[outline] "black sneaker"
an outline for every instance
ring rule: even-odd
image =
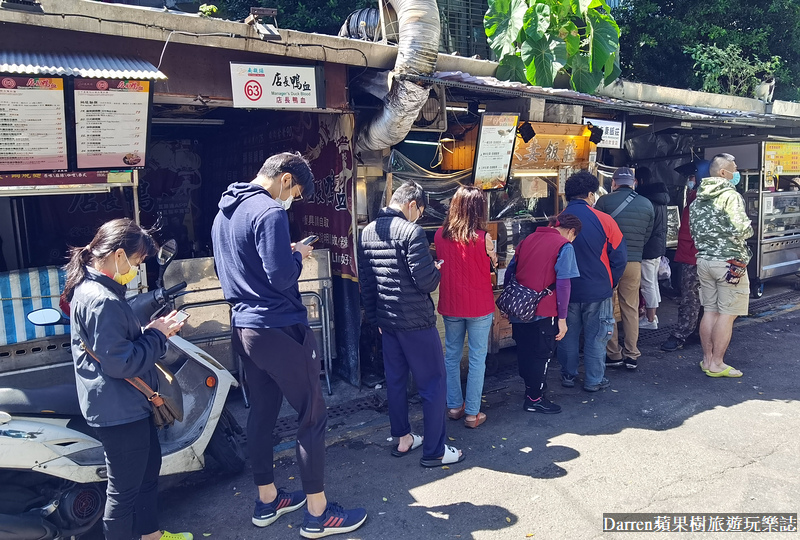
[[[611,359],[607,356],[606,355],[605,363],[606,367],[619,367],[623,366],[624,362],[623,359],[615,360]]]
[[[596,392],[602,389],[604,389],[610,386],[610,382],[607,378],[603,377],[599,383],[592,385],[586,385],[583,387],[585,391],[592,392]]]
[[[526,396],[523,406],[523,409],[528,412],[537,412],[545,414],[553,414],[560,413],[562,409],[559,405],[553,403],[543,397],[541,397],[535,401]]]
[[[561,373],[561,384],[562,386],[567,388],[571,388],[575,386],[575,376]]]
[[[624,363],[626,368],[630,370],[634,370],[638,367],[638,363],[636,359],[630,358],[625,358]]]
[[[669,352],[673,352],[683,348],[684,342],[675,337],[670,335],[666,341],[661,344],[660,348],[664,351]]]
[[[306,496],[303,491],[298,491],[290,493],[286,492],[283,488],[279,488],[277,497],[273,502],[266,504],[256,497],[255,507],[252,520],[253,524],[259,527],[265,527],[271,524],[275,521],[282,515],[300,508],[306,501]]]
[[[367,520],[367,514],[365,509],[360,508],[347,510],[335,503],[329,502],[324,513],[320,517],[312,516],[306,509],[302,527],[300,531],[300,536],[306,538],[320,538],[331,535],[352,532],[361,526]]]

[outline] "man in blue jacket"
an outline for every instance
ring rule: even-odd
[[[232,305],[231,319],[233,347],[242,359],[251,399],[247,428],[250,459],[258,492],[252,522],[264,528],[286,513],[307,505],[300,535],[310,539],[356,530],[367,519],[364,509],[345,510],[334,503],[328,503],[324,490],[325,438],[327,414],[320,383],[320,361],[316,354],[316,344],[298,288],[303,259],[310,255],[311,246],[291,243],[287,211],[293,201],[314,195],[314,179],[307,162],[299,154],[281,153],[267,159],[255,179],[248,183],[232,183],[222,196],[212,230],[215,262],[224,296]],[[299,415],[296,452],[304,490],[291,493],[275,488],[273,470],[273,431],[284,396]]]
[[[585,371],[584,390],[594,392],[609,386],[609,382],[605,375],[605,347],[613,332],[614,323],[612,293],[626,267],[627,257],[626,243],[616,222],[609,216],[592,208],[599,186],[598,178],[586,171],[582,171],[572,175],[565,183],[565,194],[568,204],[562,213],[576,215],[581,221],[583,228],[572,243],[580,277],[571,279],[571,291],[567,323],[568,331],[558,346],[558,358],[561,365],[562,387],[574,387],[578,371],[580,333],[584,332],[584,357]]]

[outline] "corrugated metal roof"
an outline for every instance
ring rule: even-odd
[[[34,75],[70,76],[90,78],[145,79],[167,79],[165,75],[149,62],[135,57],[121,57],[91,53],[35,53],[16,51],[0,51],[0,72]]]

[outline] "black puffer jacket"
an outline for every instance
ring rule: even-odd
[[[628,262],[641,262],[643,248],[652,233],[654,218],[654,211],[652,205],[647,198],[638,195],[614,218],[623,234],[627,247]],[[598,198],[595,208],[610,215],[622,204],[634,190],[628,186],[620,186],[613,192]]]
[[[436,320],[433,301],[430,296],[440,282],[440,272],[436,268],[429,250],[429,244],[422,228],[408,221],[401,212],[390,208],[383,208],[376,219],[362,231],[358,249],[359,278],[362,298],[368,321],[372,324],[377,324],[380,328],[403,331],[427,329],[435,326]]]
[[[642,256],[643,260],[661,258],[666,252],[667,216],[666,207],[670,201],[670,197],[666,185],[662,182],[658,182],[647,185],[639,186],[637,192],[648,199],[652,204],[654,211],[654,222],[652,232],[650,238],[644,245]]]

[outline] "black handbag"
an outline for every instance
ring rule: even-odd
[[[523,285],[518,282],[514,272],[507,277],[503,290],[496,300],[496,304],[500,311],[508,316],[516,318],[528,323],[534,318],[537,307],[541,300],[546,296],[554,294],[551,288],[547,288],[540,292],[538,292]]]

